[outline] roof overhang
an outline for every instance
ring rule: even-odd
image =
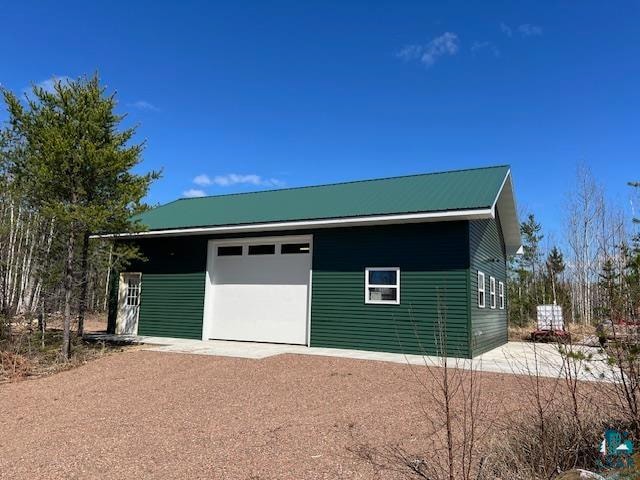
[[[506,175],[491,207],[487,208],[384,215],[380,215],[274,222],[231,225],[194,227],[152,230],[130,233],[97,234],[90,237],[104,239],[129,239],[226,234],[326,228],[431,222],[490,219],[495,218],[499,219],[504,238],[506,255],[515,255],[521,247],[520,227],[515,200],[510,169]]]
[[[511,256],[520,253],[521,246],[520,223],[518,215],[514,192],[511,173],[509,169],[506,175],[502,185],[492,207],[492,217],[497,217],[500,222],[505,245],[506,255]]]
[[[474,220],[494,218],[494,208],[486,208],[482,209],[461,210],[419,213],[366,216],[294,221],[260,223],[237,225],[211,226],[158,230],[151,230],[132,233],[98,234],[90,237],[106,239],[113,238],[125,239],[130,238],[165,237],[174,236],[200,235],[257,232],[285,230],[290,230],[358,226],[429,222],[464,220]]]

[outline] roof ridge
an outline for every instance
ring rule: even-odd
[[[276,188],[261,190],[246,192],[241,192],[217,194],[194,197],[188,197],[178,198],[172,201],[157,207],[168,205],[175,202],[182,201],[189,201],[208,198],[214,198],[238,196],[274,192],[296,190],[352,184],[388,180],[435,175],[461,172],[479,170],[484,170],[500,168],[510,168],[510,164],[501,164],[482,167],[474,167],[425,173],[401,175],[366,179],[354,180],[339,182],[281,188]]]

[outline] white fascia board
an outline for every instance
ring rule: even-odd
[[[496,218],[496,209],[502,209],[500,220],[503,233],[506,245],[507,255],[518,255],[521,247],[520,227],[511,174],[510,168],[506,174],[501,186],[491,208],[493,217]],[[503,198],[505,194],[509,197]]]
[[[160,230],[153,230],[134,233],[99,234],[93,235],[89,238],[138,238],[217,234],[256,232],[318,228],[323,228],[411,223],[441,221],[472,220],[494,218],[495,209],[491,208],[435,212],[411,214],[387,215],[295,221],[208,227],[196,227]]]
[[[506,183],[510,178],[511,174],[511,170],[509,169],[506,174],[503,180],[495,198],[492,205],[491,209],[494,219],[495,217],[495,210],[499,199],[502,193]]]

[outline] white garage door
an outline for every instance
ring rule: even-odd
[[[306,344],[311,258],[311,237],[282,237],[277,239],[247,240],[217,242],[211,241],[209,247],[209,273],[210,283],[207,316],[209,338],[228,340]]]

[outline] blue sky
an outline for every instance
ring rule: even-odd
[[[142,169],[164,169],[164,177],[153,186],[148,201],[164,203],[195,189],[212,194],[288,186],[296,186],[498,164],[512,164],[519,206],[536,214],[550,231],[562,232],[562,206],[579,163],[586,164],[615,200],[627,206],[630,194],[626,181],[640,178],[640,35],[638,2],[330,2],[108,2],[34,2],[3,2],[0,11],[0,84],[16,92],[57,75],[73,77],[98,71],[107,87],[118,92],[121,111],[129,113],[128,122],[139,124],[139,139],[147,141]]]

